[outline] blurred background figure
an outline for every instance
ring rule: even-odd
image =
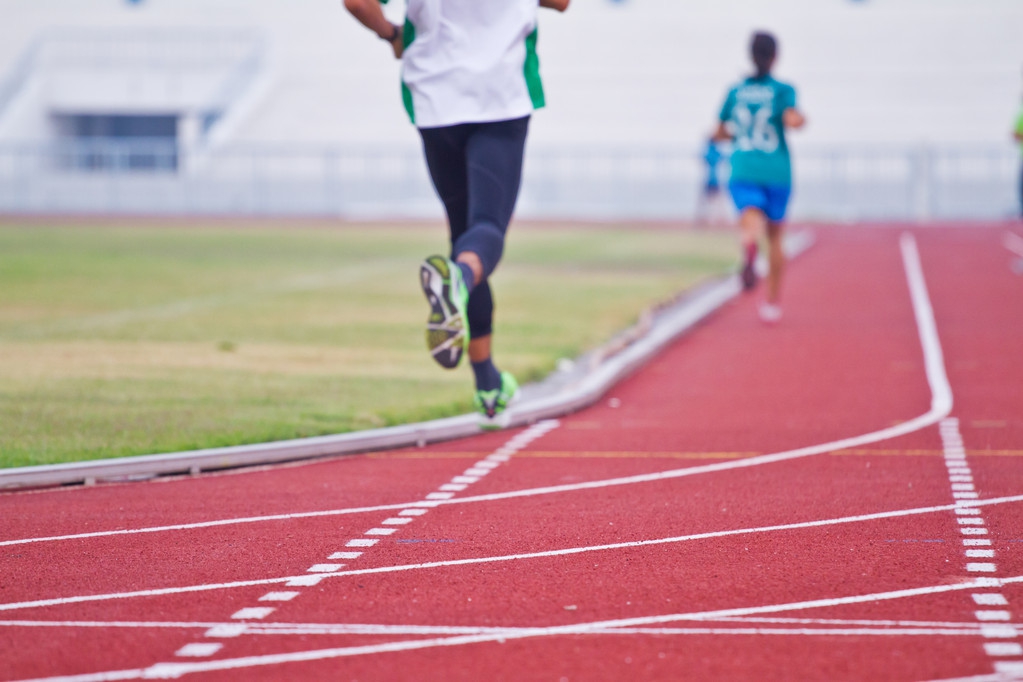
[[[755,266],[759,241],[766,232],[769,266],[766,297],[759,309],[760,318],[767,323],[777,323],[781,317],[780,296],[785,257],[782,247],[782,224],[785,219],[792,187],[792,169],[785,129],[801,129],[807,121],[798,109],[795,87],[774,79],[772,72],[778,52],[777,40],[768,32],[756,32],[750,44],[750,55],[756,72],[730,90],[719,115],[719,125],[714,139],[719,141],[734,140],[729,189],[740,216],[742,255],[741,279],[744,290],[752,290],[758,281]]]
[[[722,163],[731,152],[730,147],[727,143],[719,142],[710,136],[706,143],[702,157],[706,167],[706,173],[697,204],[696,221],[698,225],[709,226],[718,226],[727,223],[730,217],[730,213],[726,198],[721,187],[720,176]]]
[[[1014,132],[1014,139],[1020,146],[1021,155],[1023,155],[1023,104],[1021,104],[1019,112],[1016,121]],[[1023,219],[1023,163],[1021,163],[1019,186],[1020,214],[1020,218]]]

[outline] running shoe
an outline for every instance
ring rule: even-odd
[[[767,324],[776,324],[782,319],[782,310],[779,305],[771,303],[765,301],[760,304],[758,311],[761,321]]]
[[[743,288],[746,291],[752,290],[756,285],[758,277],[755,268],[755,264],[757,253],[757,247],[755,243],[749,245],[745,248],[744,261],[740,276]]]
[[[504,428],[508,425],[510,416],[507,411],[508,406],[518,396],[519,386],[513,375],[508,372],[501,372],[501,388],[487,391],[477,390],[474,397],[475,406],[480,415],[480,427],[489,430]]]
[[[425,335],[428,348],[434,360],[444,368],[453,369],[459,364],[463,354],[468,348],[470,337],[467,325],[467,313],[468,291],[464,282],[461,269],[451,260],[442,256],[435,255],[427,258],[421,266],[420,273],[421,286],[430,308]]]

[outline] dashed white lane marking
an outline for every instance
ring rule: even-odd
[[[300,592],[290,591],[285,592],[270,592],[260,597],[258,601],[286,602],[291,600],[300,595]]]
[[[992,606],[1004,606],[1008,605],[1008,602],[1004,595],[995,593],[982,593],[971,595],[974,601],[977,605]]]
[[[427,563],[385,566],[376,568],[341,571],[329,574],[284,577],[124,592],[86,595],[0,604],[0,612],[21,609],[110,600],[137,598],[280,584],[313,586],[322,580],[337,577],[416,570],[551,557],[628,548],[661,545],[732,536],[803,529],[952,511],[955,505],[942,505],[934,507],[918,508],[765,527],[728,530],[649,540],[570,548],[531,553],[482,557]],[[1023,495],[976,501],[969,504],[980,506],[989,506],[1023,502]],[[991,587],[997,587],[1000,582],[991,578]]]
[[[233,638],[238,637],[245,633],[247,626],[244,624],[218,624],[210,628],[205,634],[206,637],[219,638]]]
[[[548,420],[536,424],[512,438],[490,457],[497,457],[502,461],[507,461],[516,452],[560,425],[556,420]],[[389,537],[427,512],[423,510],[403,510],[404,516],[385,519],[379,527],[370,528],[363,533],[364,536],[374,536]],[[290,579],[286,584],[293,587],[308,587],[319,583],[319,577],[339,572],[346,564],[320,563],[307,568],[307,573],[318,575],[315,581],[308,579]],[[466,490],[470,484],[479,481],[478,477],[455,476],[452,483],[441,484],[439,490],[446,492],[434,492],[429,495],[452,495],[456,492]],[[264,618],[276,609],[263,607],[243,608],[231,617],[236,620],[251,620]],[[222,648],[221,644],[211,645],[197,644],[191,649],[185,647],[176,654],[181,657],[194,657],[216,653]],[[375,545],[379,540],[352,539],[345,546],[350,547],[370,547]],[[362,552],[337,552],[330,554],[331,558],[341,555],[351,554],[355,557],[361,557]],[[300,594],[296,592],[289,592],[287,599],[280,601],[289,601]],[[206,637],[220,637],[221,635],[207,633]],[[267,601],[268,594],[263,596],[259,601]],[[196,653],[209,650],[209,654]]]
[[[969,572],[974,572],[993,573],[997,571],[997,566],[993,563],[966,563],[966,570]]]
[[[224,646],[220,643],[192,643],[186,645],[177,651],[175,655],[182,657],[206,657],[211,656],[219,651]]]
[[[1017,643],[985,643],[984,647],[987,654],[992,657],[1023,656],[1023,646]]]
[[[1002,610],[979,610],[974,612],[977,620],[983,622],[998,621],[1007,622],[1011,620],[1011,616],[1010,612]]]
[[[980,539],[975,536],[989,535],[989,531],[979,509],[971,509],[964,514],[957,507],[957,520],[963,540],[966,573],[998,574],[998,566],[994,561],[971,561],[971,559],[995,559],[996,555],[995,549],[974,549],[979,546],[991,547],[991,539]],[[965,445],[960,431],[958,418],[946,418],[940,422],[939,430],[953,495],[962,503],[963,491],[968,490],[976,496],[974,483],[956,482],[964,479],[973,480],[973,474],[966,457]],[[1005,609],[982,609],[974,611],[974,616],[981,625],[982,635],[988,639],[1017,639],[1020,632],[1013,626],[1008,624],[1012,617],[1011,612]],[[1004,672],[999,666],[1005,663],[1023,665],[1023,646],[1018,642],[989,642],[984,644],[984,652],[995,661],[995,672]],[[995,592],[971,594],[976,605],[995,606],[1008,606],[1008,601],[1003,594]]]
[[[285,585],[292,587],[308,587],[318,585],[328,574],[313,574],[315,575],[296,576],[286,580]],[[260,584],[272,584],[268,582]],[[272,581],[276,583],[280,581]]]
[[[464,645],[505,640],[572,635],[597,635],[615,632],[623,628],[639,628],[666,623],[696,620],[710,621],[725,618],[877,602],[989,587],[989,581],[981,579],[952,585],[945,584],[887,592],[771,605],[601,621],[561,626],[531,628],[429,639],[406,640],[362,646],[322,649],[192,663],[160,663],[145,669],[113,671],[66,677],[44,678],[30,682],[93,682],[147,678],[173,678],[192,673],[229,670],[375,654]],[[997,581],[1003,584],[1023,583],[1023,575]],[[1007,626],[982,626],[981,630],[997,627],[1015,629]]]
[[[339,571],[346,564],[316,564],[307,569],[307,572],[312,573],[333,573]]]
[[[273,613],[276,609],[272,607],[249,607],[241,609],[232,615],[231,618],[237,620],[257,620],[262,619]]]

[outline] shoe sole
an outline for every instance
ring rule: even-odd
[[[466,334],[464,319],[453,299],[451,288],[451,274],[446,259],[430,257],[420,267],[420,285],[430,308],[425,335],[427,347],[435,361],[446,369],[454,369],[459,363],[464,351]]]

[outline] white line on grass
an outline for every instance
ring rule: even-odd
[[[391,573],[449,567],[556,557],[595,552],[669,544],[742,535],[805,529],[952,511],[958,506],[950,504],[938,506],[917,508],[787,524],[709,532],[648,540],[569,548],[536,552],[379,567],[335,572],[320,575],[324,580],[350,576]],[[57,606],[75,603],[160,596],[182,593],[208,591],[284,583],[303,576],[292,576],[266,579],[240,581],[102,594],[97,594],[0,604],[0,612],[31,608]],[[1023,502],[1023,495],[1002,498],[969,501],[970,506],[988,506]]]

